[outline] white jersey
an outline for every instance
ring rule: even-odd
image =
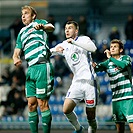
[[[96,75],[93,68],[91,64],[92,60],[91,56],[91,52],[89,52],[86,50],[80,47],[73,44],[68,43],[66,40],[56,46],[60,46],[64,48],[63,53],[64,56],[70,68],[74,75],[73,80],[73,81],[83,79],[91,81],[93,81],[95,76],[96,76]],[[88,43],[87,45],[91,45],[89,46],[92,47],[90,46],[95,44],[91,41],[90,42],[90,38],[85,36],[79,36],[81,37],[77,37],[77,39],[73,42],[77,43],[76,42],[80,44],[85,43],[83,44]]]

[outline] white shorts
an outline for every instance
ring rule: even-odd
[[[80,101],[84,99],[86,106],[86,107],[90,108],[95,107],[97,103],[98,93],[97,89],[96,85],[97,86],[96,82],[93,82],[93,84],[91,83],[90,85],[89,81],[85,80],[80,80],[76,81],[72,82],[72,83],[66,95],[66,98],[69,98],[73,100],[76,104],[80,102]]]

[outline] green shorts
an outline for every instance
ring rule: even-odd
[[[42,99],[46,99],[50,96],[53,91],[54,79],[54,74],[53,67],[51,63],[47,63],[43,64],[37,64],[28,68],[26,76],[26,97],[36,97]]]
[[[113,110],[113,120],[116,122],[129,122],[127,123],[133,122],[133,99],[125,99],[127,100],[116,101],[112,102]]]

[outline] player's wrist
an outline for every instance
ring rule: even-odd
[[[71,40],[71,43],[74,44],[75,44],[75,42],[72,38]]]
[[[43,30],[45,31],[46,30],[46,26],[44,24],[43,26]]]

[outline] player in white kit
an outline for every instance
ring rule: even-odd
[[[74,21],[68,21],[65,26],[65,33],[67,40],[66,40],[52,48],[51,50],[52,54],[54,52],[58,52],[63,54],[69,66],[72,71],[74,76],[73,77],[72,83],[66,95],[66,96],[63,107],[63,111],[65,115],[70,122],[73,126],[75,130],[74,133],[83,133],[83,131],[84,127],[79,123],[78,118],[75,112],[74,111],[75,106],[82,100],[84,100],[86,105],[86,112],[89,125],[88,130],[89,133],[96,133],[97,125],[95,117],[96,106],[97,102],[97,86],[96,75],[92,66],[92,63],[91,52],[95,52],[97,48],[96,47],[89,37],[85,36],[78,36],[78,32],[79,28],[78,23]]]

